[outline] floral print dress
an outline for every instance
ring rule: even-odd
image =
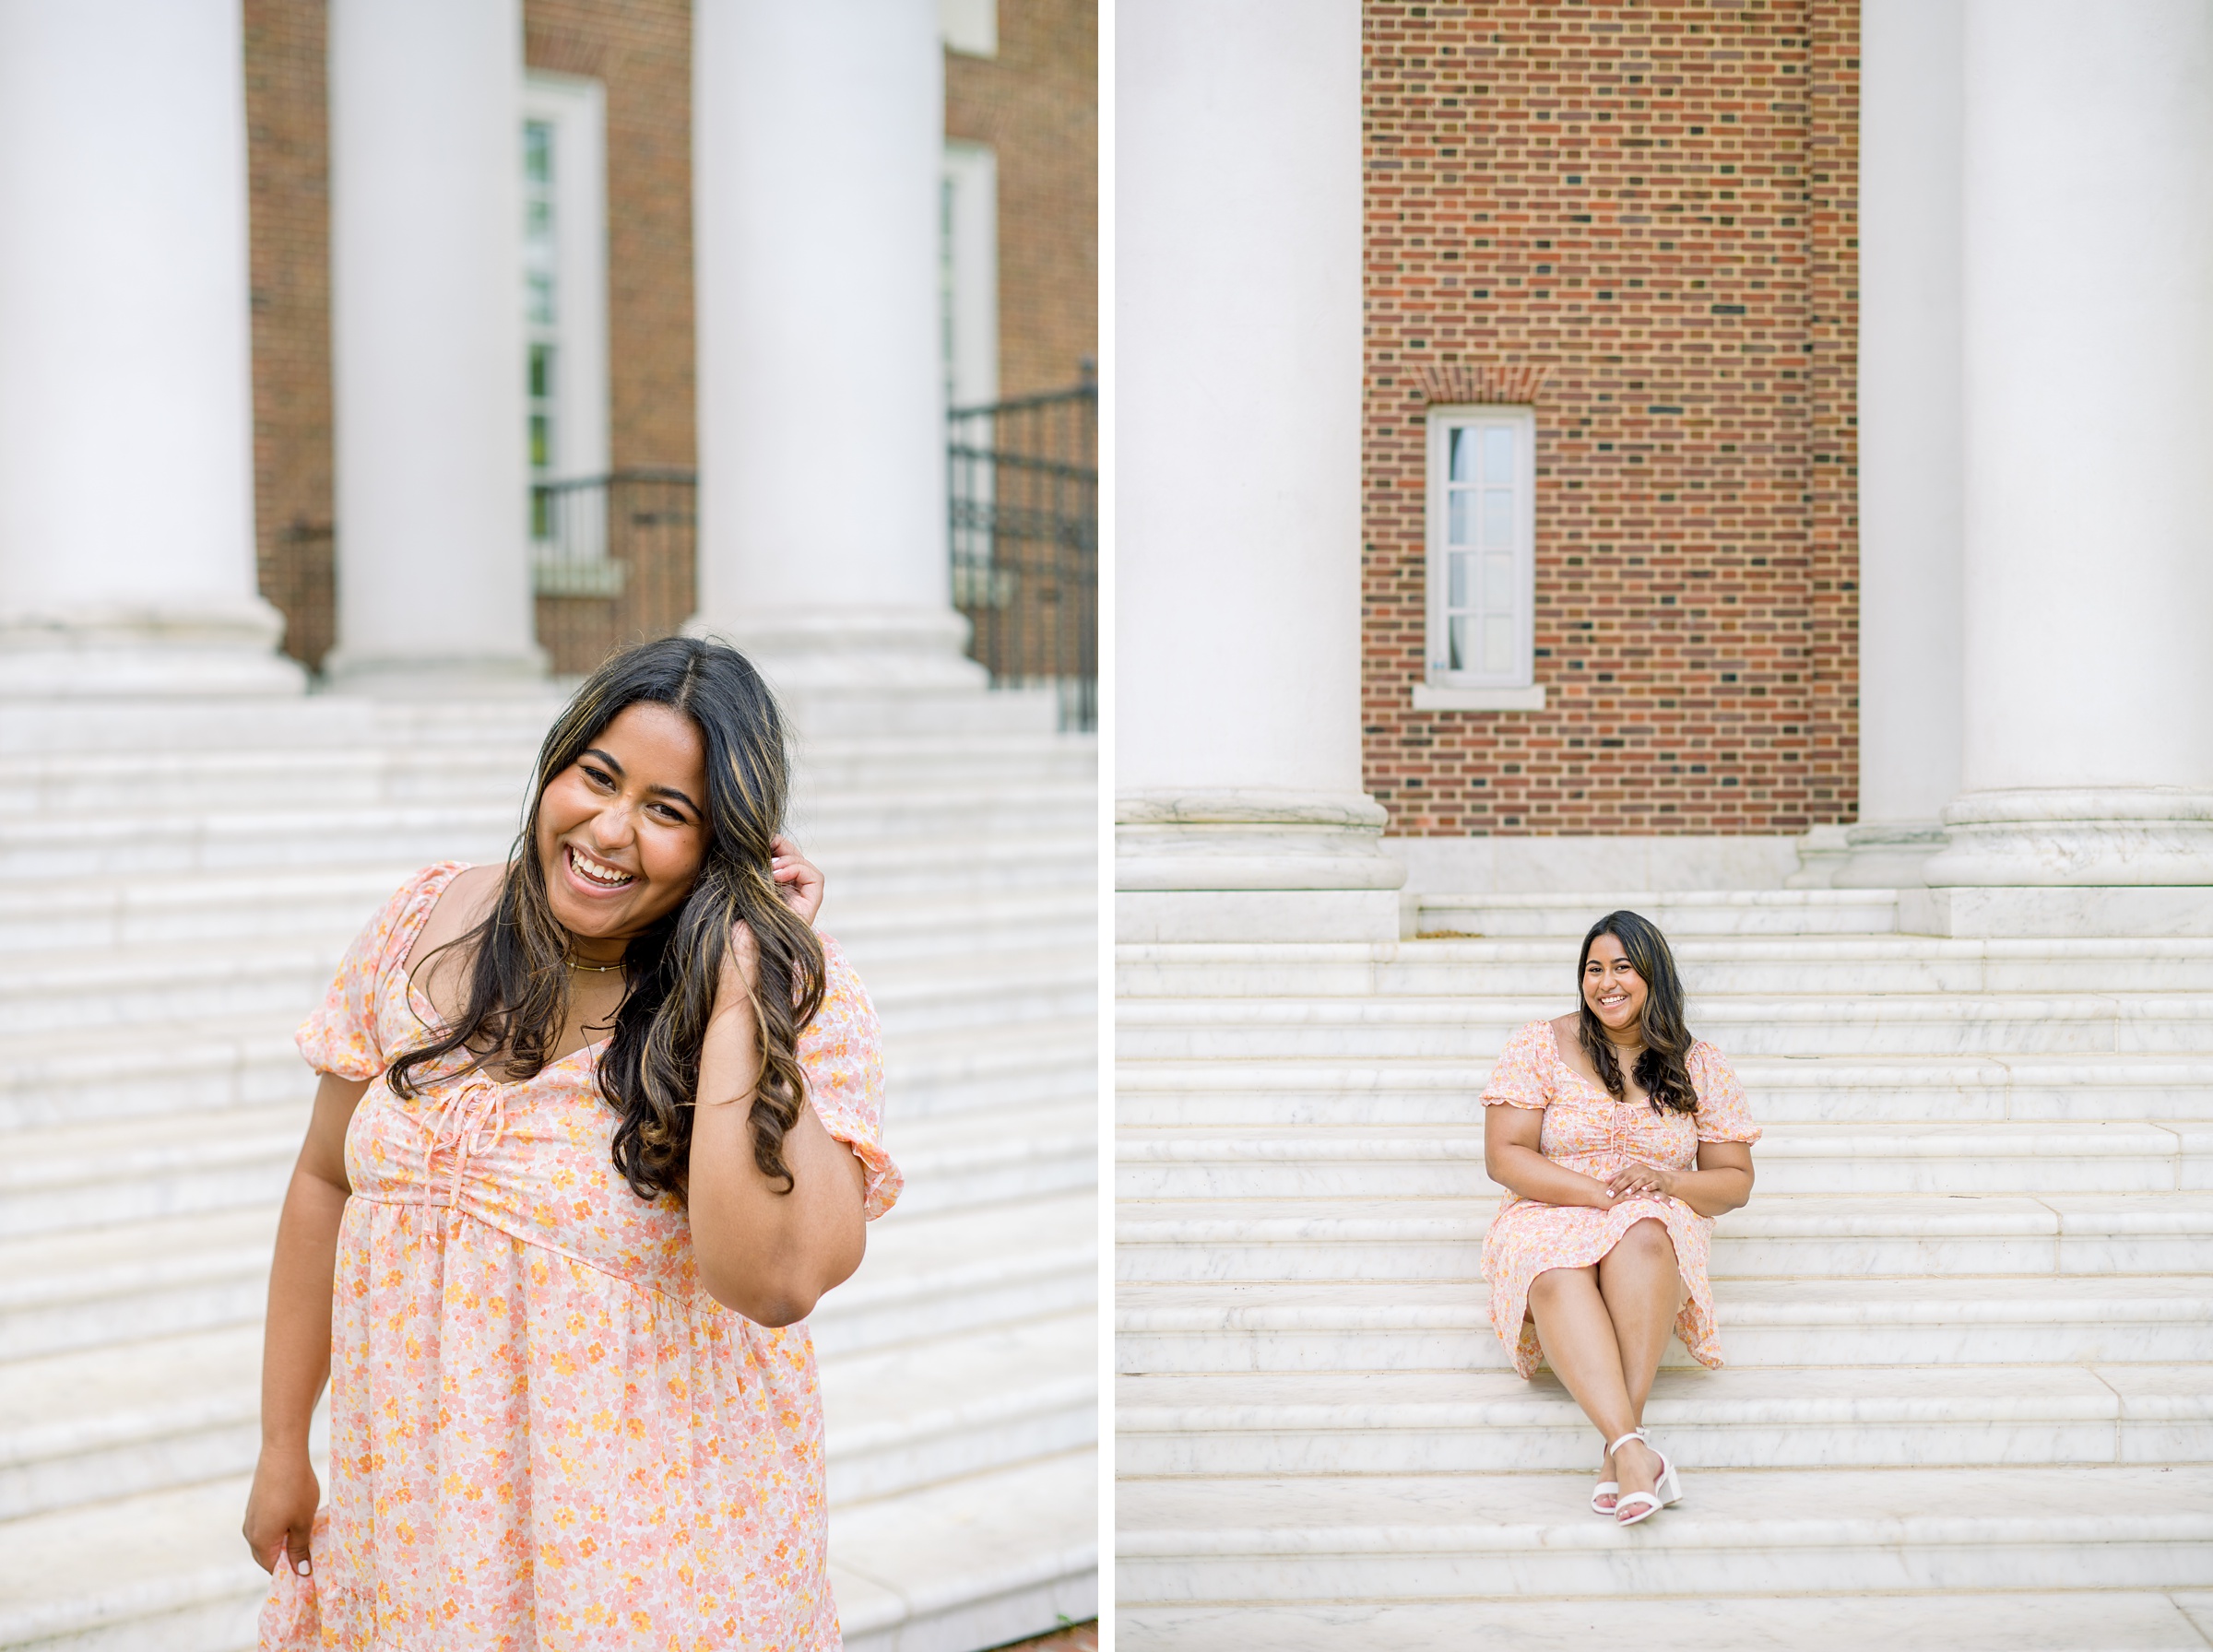
[[[1658,1113],[1648,1103],[1618,1102],[1567,1064],[1550,1021],[1541,1020],[1520,1029],[1497,1059],[1481,1102],[1543,1112],[1539,1151],[1571,1170],[1606,1181],[1633,1159],[1675,1171],[1695,1169],[1698,1143],[1757,1142],[1760,1137],[1738,1080],[1722,1055],[1703,1041],[1693,1044],[1686,1062],[1698,1104],[1694,1114]],[[1523,1379],[1533,1377],[1543,1354],[1526,1304],[1535,1276],[1551,1268],[1587,1267],[1602,1259],[1638,1220],[1659,1219],[1666,1224],[1688,1297],[1675,1322],[1675,1333],[1698,1363],[1715,1368],[1722,1363],[1707,1272],[1712,1221],[1676,1198],[1640,1194],[1606,1208],[1550,1205],[1509,1194],[1504,1198],[1485,1239],[1481,1273],[1489,1283],[1491,1321]]]
[[[407,979],[407,954],[461,863],[442,863],[411,878],[356,940],[296,1043],[315,1070],[373,1082],[353,1114],[345,1146],[349,1184],[335,1271],[330,1407],[330,1483],[313,1531],[311,1578],[278,1564],[259,1622],[264,1652],[470,1652],[573,1649],[836,1648],[841,1643],[827,1577],[822,1412],[808,1327],[763,1328],[719,1305],[698,1287],[686,1215],[672,1198],[641,1201],[611,1164],[615,1112],[597,1089],[595,1044],[516,1084],[446,1073],[407,1100],[382,1080],[392,1056],[420,1039],[432,1009]],[[798,1048],[817,1115],[864,1162],[868,1218],[891,1207],[902,1179],[881,1145],[882,1075],[877,1021],[859,981],[827,938],[827,997]]]

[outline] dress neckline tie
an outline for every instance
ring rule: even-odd
[[[488,1151],[504,1136],[504,1087],[479,1080],[465,1086],[448,1097],[431,1114],[417,1120],[428,1134],[420,1205],[426,1214],[432,1207],[432,1195],[435,1160],[442,1150],[453,1154],[447,1205],[456,1209],[463,1178],[471,1158]]]

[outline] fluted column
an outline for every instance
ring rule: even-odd
[[[943,395],[938,340],[939,211],[943,131],[942,52],[933,0],[699,0],[693,9],[693,157],[700,487],[699,608],[692,629],[724,636],[746,649],[784,689],[977,689],[984,673],[964,655],[968,624],[950,605]]]
[[[2213,929],[2213,17],[2204,0],[1967,0],[1964,85],[1965,642],[1963,788],[1944,813],[1950,844],[1925,867],[1942,926],[1959,933]]]
[[[302,674],[275,652],[283,620],[257,594],[254,549],[245,138],[241,19],[237,0],[9,0],[0,6],[0,696],[298,692]]]
[[[521,214],[522,19],[519,0],[330,0],[329,22],[333,350],[338,637],[325,668],[337,685],[407,693],[527,683],[543,675],[529,585]]]
[[[1945,843],[1939,814],[1960,787],[1961,486],[1960,188],[1962,11],[1959,0],[1864,0],[1861,12],[1859,466],[1859,821],[1844,833],[1850,851],[1830,879],[1840,886],[1884,887],[1920,883],[1922,864]]]
[[[1362,185],[1359,0],[1124,0],[1117,37],[1117,583],[1118,931],[1129,940],[1395,938],[1402,869],[1379,851],[1384,811],[1362,790],[1359,714],[1359,630]]]

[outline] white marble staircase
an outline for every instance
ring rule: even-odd
[[[333,697],[269,704],[0,712],[16,808],[0,825],[0,1647],[108,1652],[225,1652],[248,1646],[263,1580],[236,1534],[257,1438],[258,1347],[269,1243],[313,1087],[289,1040],[351,935],[410,868],[438,857],[503,858],[550,700],[417,707]],[[829,1419],[834,1579],[848,1646],[866,1652],[966,1652],[1092,1615],[1096,1587],[1095,743],[1050,733],[1049,709],[1023,696],[988,696],[880,732],[824,733],[801,748],[800,839],[831,880],[822,924],[846,945],[885,1022],[889,1143],[908,1176],[903,1202],[872,1231],[868,1262],[814,1318]]]
[[[1899,935],[1885,891],[1426,898],[1416,941],[1372,945],[1123,947],[1118,985],[1117,1588],[1120,1645],[1151,1652],[1621,1644],[1660,1648],[1893,1646],[2120,1652],[2213,1646],[2213,940],[1968,941]],[[1719,1224],[1711,1268],[1728,1368],[1704,1372],[1672,1341],[1647,1422],[1684,1470],[1686,1502],[1627,1532],[1588,1512],[1600,1441],[1548,1370],[1522,1384],[1489,1328],[1478,1250],[1498,1191],[1484,1174],[1478,1098],[1494,1055],[1515,1027],[1572,1008],[1577,946],[1592,917],[1626,905],[1666,929],[1686,978],[1694,1029],[1733,1057],[1763,1127],[1754,1201]]]

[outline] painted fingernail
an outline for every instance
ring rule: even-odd
[[[311,1575],[311,1562],[304,1558],[296,1563],[296,1570],[298,1575],[303,1576]]]

